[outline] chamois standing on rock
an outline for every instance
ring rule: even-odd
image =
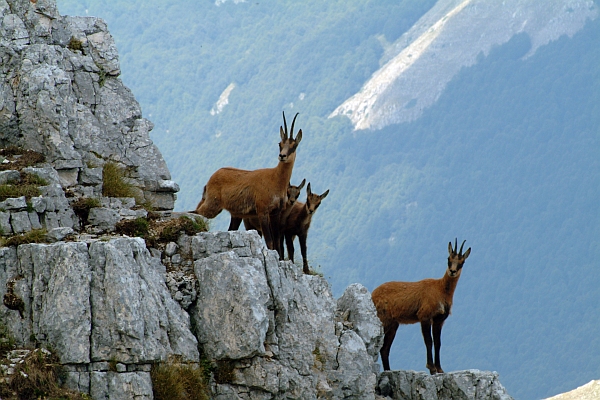
[[[302,138],[302,130],[293,138],[294,125],[298,112],[294,117],[288,138],[287,123],[283,112],[284,128],[280,126],[279,161],[277,167],[260,169],[251,171],[227,167],[217,170],[209,179],[204,188],[202,198],[194,212],[210,219],[215,217],[224,209],[230,212],[232,219],[228,230],[236,230],[244,217],[257,217],[268,249],[277,250],[282,258],[283,252],[280,248],[279,219],[281,210],[287,199],[287,192],[296,156],[296,149]]]
[[[458,253],[457,239],[453,249],[451,241],[448,246],[448,267],[444,276],[440,279],[427,279],[416,282],[388,282],[381,285],[372,292],[372,299],[384,329],[384,342],[380,352],[384,369],[389,371],[389,352],[399,324],[411,324],[420,322],[423,336],[427,351],[427,367],[432,375],[443,372],[440,361],[441,333],[444,322],[449,315],[452,307],[453,295],[461,273],[462,268],[471,251],[471,247],[463,254],[464,240]],[[435,347],[435,363],[432,356],[432,343]]]
[[[283,234],[281,230],[285,224],[294,204],[297,200],[306,181],[304,178],[300,185],[296,186],[289,184],[287,191],[287,201],[284,206],[280,214],[280,235],[281,241],[283,238]],[[259,221],[257,217],[248,217],[243,219],[244,225],[246,230],[256,230],[262,237]],[[230,222],[230,226],[235,226],[239,227],[239,222],[232,217],[232,221]],[[280,249],[283,249],[282,245]]]
[[[303,270],[306,274],[310,273],[308,264],[306,243],[308,231],[311,223],[312,217],[324,198],[328,195],[329,190],[325,191],[322,195],[315,194],[311,192],[311,186],[308,182],[307,191],[307,203],[297,202],[292,206],[288,217],[281,229],[282,233],[282,242],[284,236],[289,258],[293,263],[294,259],[294,248],[293,241],[295,236],[298,236],[300,244],[303,261]],[[283,241],[280,246],[283,247]]]

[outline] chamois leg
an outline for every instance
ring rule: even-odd
[[[241,224],[242,220],[242,218],[234,217],[232,216],[230,220],[228,231],[234,231],[238,230]]]
[[[399,324],[396,322],[392,322],[391,324],[384,326],[384,340],[383,345],[380,351],[381,358],[383,366],[385,371],[390,370],[389,360],[389,356],[390,350],[396,334]]]
[[[440,321],[434,319],[432,328],[435,354],[435,365],[434,363],[436,373],[444,373],[441,367],[440,355],[441,341],[441,333],[444,321],[443,319]]]
[[[277,252],[278,252],[280,260],[284,259],[283,249],[281,245],[280,232],[280,210],[276,210],[270,214],[270,222],[272,235],[273,239],[273,243]]]
[[[431,323],[428,319],[428,321],[421,321],[421,328],[427,352],[427,362],[426,366],[429,370],[431,375],[435,375],[437,371],[433,359],[432,346],[433,348],[433,342],[431,334]]]
[[[285,236],[286,246],[288,254],[288,258],[293,264],[294,260],[294,246],[293,241],[294,237],[295,236],[290,233],[286,233]]]
[[[269,215],[270,214],[266,213],[258,216],[259,221],[262,232],[268,249],[275,250],[272,233],[271,232],[271,225],[269,220]]]
[[[307,257],[307,250],[306,243],[307,235],[302,233],[298,236],[299,239],[302,257],[303,259],[303,271],[305,274],[309,274],[310,272]]]

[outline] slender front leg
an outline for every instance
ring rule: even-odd
[[[230,220],[228,231],[234,231],[238,230],[241,224],[242,220],[242,218],[233,217],[233,215]]]
[[[307,259],[307,250],[306,243],[307,235],[303,233],[301,233],[298,237],[299,239],[302,257],[303,259],[303,271],[305,274],[309,274],[310,272]]]
[[[390,325],[384,327],[384,340],[383,345],[380,351],[383,367],[385,371],[390,370],[389,360],[389,356],[390,350],[396,334],[399,324],[393,321]]]
[[[431,321],[421,321],[421,328],[427,352],[427,361],[426,366],[429,370],[431,375],[434,375],[436,373],[436,369],[434,365],[433,359],[432,348],[433,342],[431,334]]]
[[[280,260],[283,260],[283,248],[281,247],[280,232],[280,214],[281,214],[280,210],[275,210],[277,211],[272,212],[269,217],[273,243],[275,247],[274,249],[278,252]]]
[[[259,221],[262,232],[268,249],[273,250],[275,250],[271,230],[269,219],[269,215],[270,214],[266,213],[265,214],[259,215]]]
[[[435,353],[435,369],[437,373],[444,373],[441,367],[440,355],[441,341],[441,333],[444,321],[434,321],[433,326],[433,337]]]
[[[293,242],[294,236],[290,233],[285,233],[285,238],[286,246],[288,254],[288,258],[293,264],[294,260],[294,246]]]

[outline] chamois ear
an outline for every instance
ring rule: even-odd
[[[298,187],[299,190],[301,190],[304,186],[306,182],[306,179],[303,179],[303,180],[299,186]]]
[[[307,188],[307,195],[308,195],[312,194],[310,182],[309,181]]]
[[[466,252],[465,252],[463,256],[463,260],[466,260],[470,254],[471,250],[471,248],[468,248]]]
[[[321,195],[320,196],[321,201],[323,199],[328,195],[329,191],[329,189],[327,190]]]
[[[297,146],[300,142],[302,138],[302,129],[300,129],[295,139],[296,144]]]
[[[285,141],[287,138],[287,134],[284,132],[283,127],[280,126],[280,136],[282,141]]]
[[[453,253],[453,249],[452,244],[453,243],[449,242],[448,249],[449,255],[452,255]]]

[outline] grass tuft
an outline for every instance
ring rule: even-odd
[[[23,244],[38,243],[47,243],[47,231],[44,229],[35,229],[30,231],[23,234],[12,236],[6,239],[2,245],[5,246],[18,246]]]
[[[200,366],[184,363],[177,360],[170,360],[169,362],[156,364],[152,367],[151,374],[154,400],[209,400],[209,391],[204,369]]]
[[[120,168],[115,162],[106,162],[103,167],[103,184],[102,195],[108,197],[135,197],[133,187],[130,183],[126,182],[124,169]]]

